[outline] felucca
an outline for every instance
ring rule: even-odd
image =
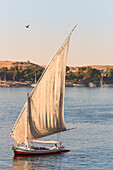
[[[64,99],[65,81],[66,63],[69,45],[70,37],[76,26],[75,26],[71,32],[68,36],[63,44],[59,49],[54,57],[53,57],[48,65],[45,69],[42,75],[30,95],[27,92],[27,100],[14,126],[10,134],[10,137],[12,137],[16,143],[16,146],[13,146],[12,149],[14,153],[14,155],[34,155],[59,153],[64,152],[68,152],[69,150],[65,148],[62,144],[60,140],[54,141],[49,141],[37,140],[37,139],[54,134],[62,132],[67,130],[64,121],[64,112],[63,114]],[[45,143],[43,144],[49,143],[53,145],[54,143],[55,147],[45,146],[39,146],[39,143]]]

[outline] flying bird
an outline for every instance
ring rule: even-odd
[[[29,25],[25,25],[26,28],[29,28]]]

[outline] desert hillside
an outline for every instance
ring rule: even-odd
[[[106,70],[108,68],[113,69],[113,66],[111,65],[89,65],[89,66],[98,70]],[[73,72],[78,71],[78,68],[80,67],[75,67],[67,66],[71,69],[69,70]],[[79,66],[82,67],[88,67],[86,66]]]
[[[21,70],[25,69],[30,66],[34,65],[35,64],[28,61],[27,62],[23,61],[0,61],[0,68],[5,67],[7,67],[8,69],[12,68],[10,67],[19,66],[17,67],[23,69]],[[36,64],[37,68],[38,67],[40,66]]]
[[[0,68],[5,67],[9,68],[8,69],[17,65],[18,65],[19,68],[24,69],[29,66],[31,66],[35,64],[35,63],[32,63],[28,61],[27,62],[23,61],[0,61]],[[113,70],[113,66],[111,65],[91,65],[89,66],[98,70],[107,70],[105,69],[110,68],[111,69],[112,68]],[[69,66],[67,66],[71,69],[69,70],[74,72],[79,70],[77,69],[80,67],[76,67]],[[47,66],[45,65],[38,65],[36,64],[38,68],[38,66],[45,68]],[[86,66],[79,66],[82,67],[88,67]]]

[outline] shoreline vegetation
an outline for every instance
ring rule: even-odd
[[[25,62],[18,62],[4,61],[0,61],[0,87],[35,87],[36,83],[40,77],[45,68],[45,66],[41,66],[30,62],[29,61]],[[113,87],[113,66],[105,65],[97,65],[93,66],[87,66],[75,67],[71,67],[67,66],[66,69],[66,80],[65,85],[68,87]]]

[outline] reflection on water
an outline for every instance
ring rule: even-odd
[[[12,144],[9,140],[9,134],[14,124],[17,119],[24,104],[26,100],[26,93],[31,91],[31,88],[0,88],[0,170],[6,169],[7,170],[16,169],[22,170],[26,169],[33,170],[37,169],[46,170],[60,169],[63,170],[82,170],[80,169],[87,170],[99,169],[112,170],[113,168],[113,88],[66,88],[65,95],[64,113],[65,121],[67,128],[73,127],[77,127],[74,131],[61,132],[61,139],[63,143],[70,152],[62,154],[52,155],[47,156],[27,157],[17,157],[13,159],[13,154],[11,150]],[[51,140],[55,139],[56,140],[55,136],[51,136]]]
[[[61,166],[62,154],[54,154],[56,155],[40,156],[34,156],[30,157],[32,156],[26,157],[14,157],[13,161],[13,165],[12,169],[15,170],[31,170],[43,168],[44,169],[58,169],[60,170],[61,168]]]

